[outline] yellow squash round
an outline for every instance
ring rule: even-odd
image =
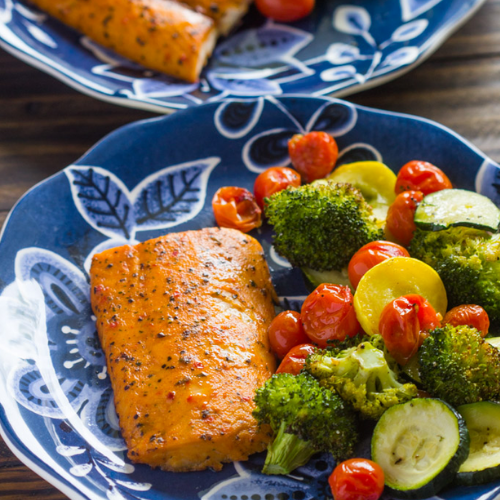
[[[378,220],[385,221],[389,206],[393,203],[396,197],[395,192],[396,176],[392,170],[381,162],[373,161],[365,161],[343,165],[335,169],[326,179],[340,183],[350,183],[360,190],[364,198],[372,207],[374,211],[374,215]]]
[[[370,335],[379,333],[379,320],[384,307],[393,300],[402,296],[410,294],[418,294],[427,299],[437,312],[444,316],[447,310],[447,297],[445,288],[441,279],[436,271],[426,264],[416,259],[404,257],[397,257],[385,261],[375,266],[364,275],[357,288],[354,298],[354,305],[357,317],[364,331]]]

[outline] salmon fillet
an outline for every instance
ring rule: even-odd
[[[33,4],[102,45],[144,66],[190,82],[197,81],[202,70],[213,50],[217,37],[217,31],[212,19],[196,12],[174,1],[166,0],[30,0]]]
[[[171,471],[197,471],[210,467],[218,471],[224,462],[244,460],[250,455],[265,449],[271,436],[268,429],[260,429],[252,416],[254,392],[275,372],[275,360],[268,343],[267,329],[275,314],[273,303],[275,294],[261,246],[255,239],[236,230],[213,228],[168,235],[133,246],[124,246],[106,251],[94,257],[91,266],[92,307],[97,319],[97,329],[106,357],[122,433],[128,447],[130,460]]]
[[[247,12],[250,4],[252,0],[177,0],[192,8],[192,9],[213,19],[216,23],[218,29],[222,35],[227,35],[238,23]]]

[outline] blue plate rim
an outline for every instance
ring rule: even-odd
[[[169,102],[162,104],[151,104],[136,98],[112,96],[92,89],[80,83],[63,72],[55,69],[35,56],[32,56],[12,45],[0,37],[0,47],[15,57],[29,65],[55,78],[71,88],[83,94],[105,102],[135,109],[164,114],[170,114],[178,110],[189,109],[186,105]],[[311,93],[312,97],[334,97],[341,98],[383,85],[404,75],[422,64],[434,54],[443,44],[446,40],[462,27],[477,13],[488,0],[474,0],[476,2],[464,16],[454,23],[450,23],[448,27],[437,33],[427,42],[427,46],[416,61],[409,65],[379,77],[369,80],[362,84],[348,87],[329,94],[327,89]],[[239,97],[248,100],[254,99],[254,97]],[[292,94],[281,94],[280,98]],[[225,102],[233,98],[224,98]]]

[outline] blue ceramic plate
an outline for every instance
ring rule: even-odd
[[[248,462],[227,465],[222,472],[172,474],[129,463],[125,456],[103,354],[97,337],[89,301],[88,268],[92,254],[114,246],[148,239],[170,232],[215,226],[211,206],[212,195],[222,185],[237,185],[252,189],[257,174],[272,165],[288,165],[287,140],[295,133],[321,129],[335,135],[341,151],[339,163],[366,160],[381,160],[396,170],[411,159],[424,159],[443,167],[457,187],[480,191],[500,204],[500,167],[452,131],[422,119],[367,109],[329,98],[265,98],[248,101],[233,100],[210,104],[165,117],[131,124],[109,135],[81,159],[29,191],[14,208],[4,228],[0,244],[0,428],[2,436],[20,459],[73,499],[144,500],[323,500],[328,498],[327,477],[333,466],[331,459],[322,455],[288,477],[260,476],[263,455],[256,455]],[[272,250],[272,230],[266,226],[253,233],[263,244],[277,290],[286,308],[299,307],[306,293],[302,277]],[[442,497],[455,500],[493,497],[500,487],[500,483],[482,487],[447,491]]]
[[[345,95],[384,83],[404,73],[423,61],[455,30],[470,17],[486,0],[321,0],[312,16],[290,25],[267,22],[255,12],[249,14],[240,30],[219,44],[199,84],[189,84],[149,71],[97,45],[56,21],[28,7],[26,0],[0,0],[0,46],[22,59],[89,95],[118,104],[162,112],[186,108],[206,102],[219,101],[228,97],[251,97],[303,93],[309,95]]]

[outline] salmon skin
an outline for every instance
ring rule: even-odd
[[[217,37],[217,30],[212,19],[196,12],[177,2],[168,0],[30,0],[34,5],[84,34],[98,43],[144,66],[190,82],[197,81],[202,70],[213,50]]]
[[[270,438],[269,428],[259,428],[252,415],[254,393],[275,371],[275,360],[270,350],[267,329],[275,314],[273,305],[275,294],[261,246],[255,239],[236,230],[210,228],[197,231],[171,234],[133,246],[125,245],[94,256],[91,268],[91,302],[97,321],[97,329],[106,358],[122,434],[128,447],[128,456],[132,461],[171,471],[197,471],[209,468],[220,470],[224,462],[246,460],[249,455],[265,450]]]

